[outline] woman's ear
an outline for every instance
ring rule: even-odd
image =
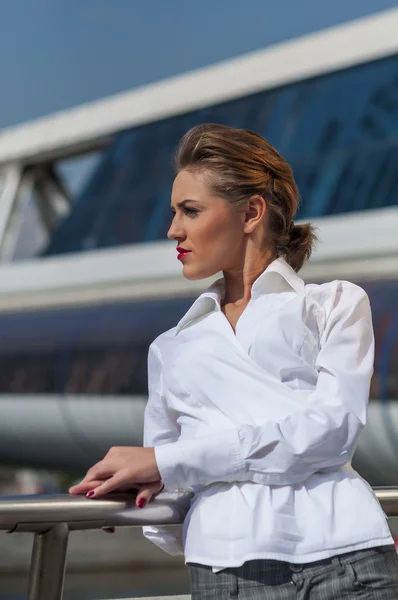
[[[262,221],[266,213],[267,209],[266,203],[263,197],[259,195],[256,195],[251,197],[248,201],[245,209],[244,220],[244,229],[245,233],[252,233],[258,226]]]

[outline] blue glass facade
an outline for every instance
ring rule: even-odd
[[[171,166],[172,155],[181,136],[194,125],[205,122],[216,122],[257,131],[266,137],[283,154],[293,167],[302,198],[299,218],[310,218],[389,206],[398,204],[398,55],[374,62],[263,92],[142,126],[119,133],[105,154],[94,174],[70,213],[55,232],[44,254],[58,254],[164,239],[171,219],[169,205],[173,174]]]

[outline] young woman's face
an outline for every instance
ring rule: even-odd
[[[201,174],[182,170],[175,178],[172,191],[171,208],[174,215],[168,234],[168,238],[176,241],[177,254],[183,265],[183,274],[187,279],[194,280],[210,277],[220,271],[227,271],[238,265],[242,252],[244,237],[244,215],[223,199],[211,193]]]

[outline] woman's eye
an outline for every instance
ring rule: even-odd
[[[185,214],[190,215],[192,216],[197,214],[199,212],[195,209],[193,209],[188,207],[184,207],[183,211],[184,209]]]
[[[182,207],[181,209],[184,213],[185,214],[191,216],[197,216],[195,215],[199,212],[197,209],[186,207]],[[176,214],[176,213],[175,209],[171,209],[171,212],[173,217],[173,219]]]

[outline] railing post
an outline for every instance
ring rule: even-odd
[[[68,543],[69,529],[66,523],[56,524],[47,531],[43,533],[36,533],[34,537],[30,570],[28,592],[28,600],[62,600],[65,572],[67,547]]]

